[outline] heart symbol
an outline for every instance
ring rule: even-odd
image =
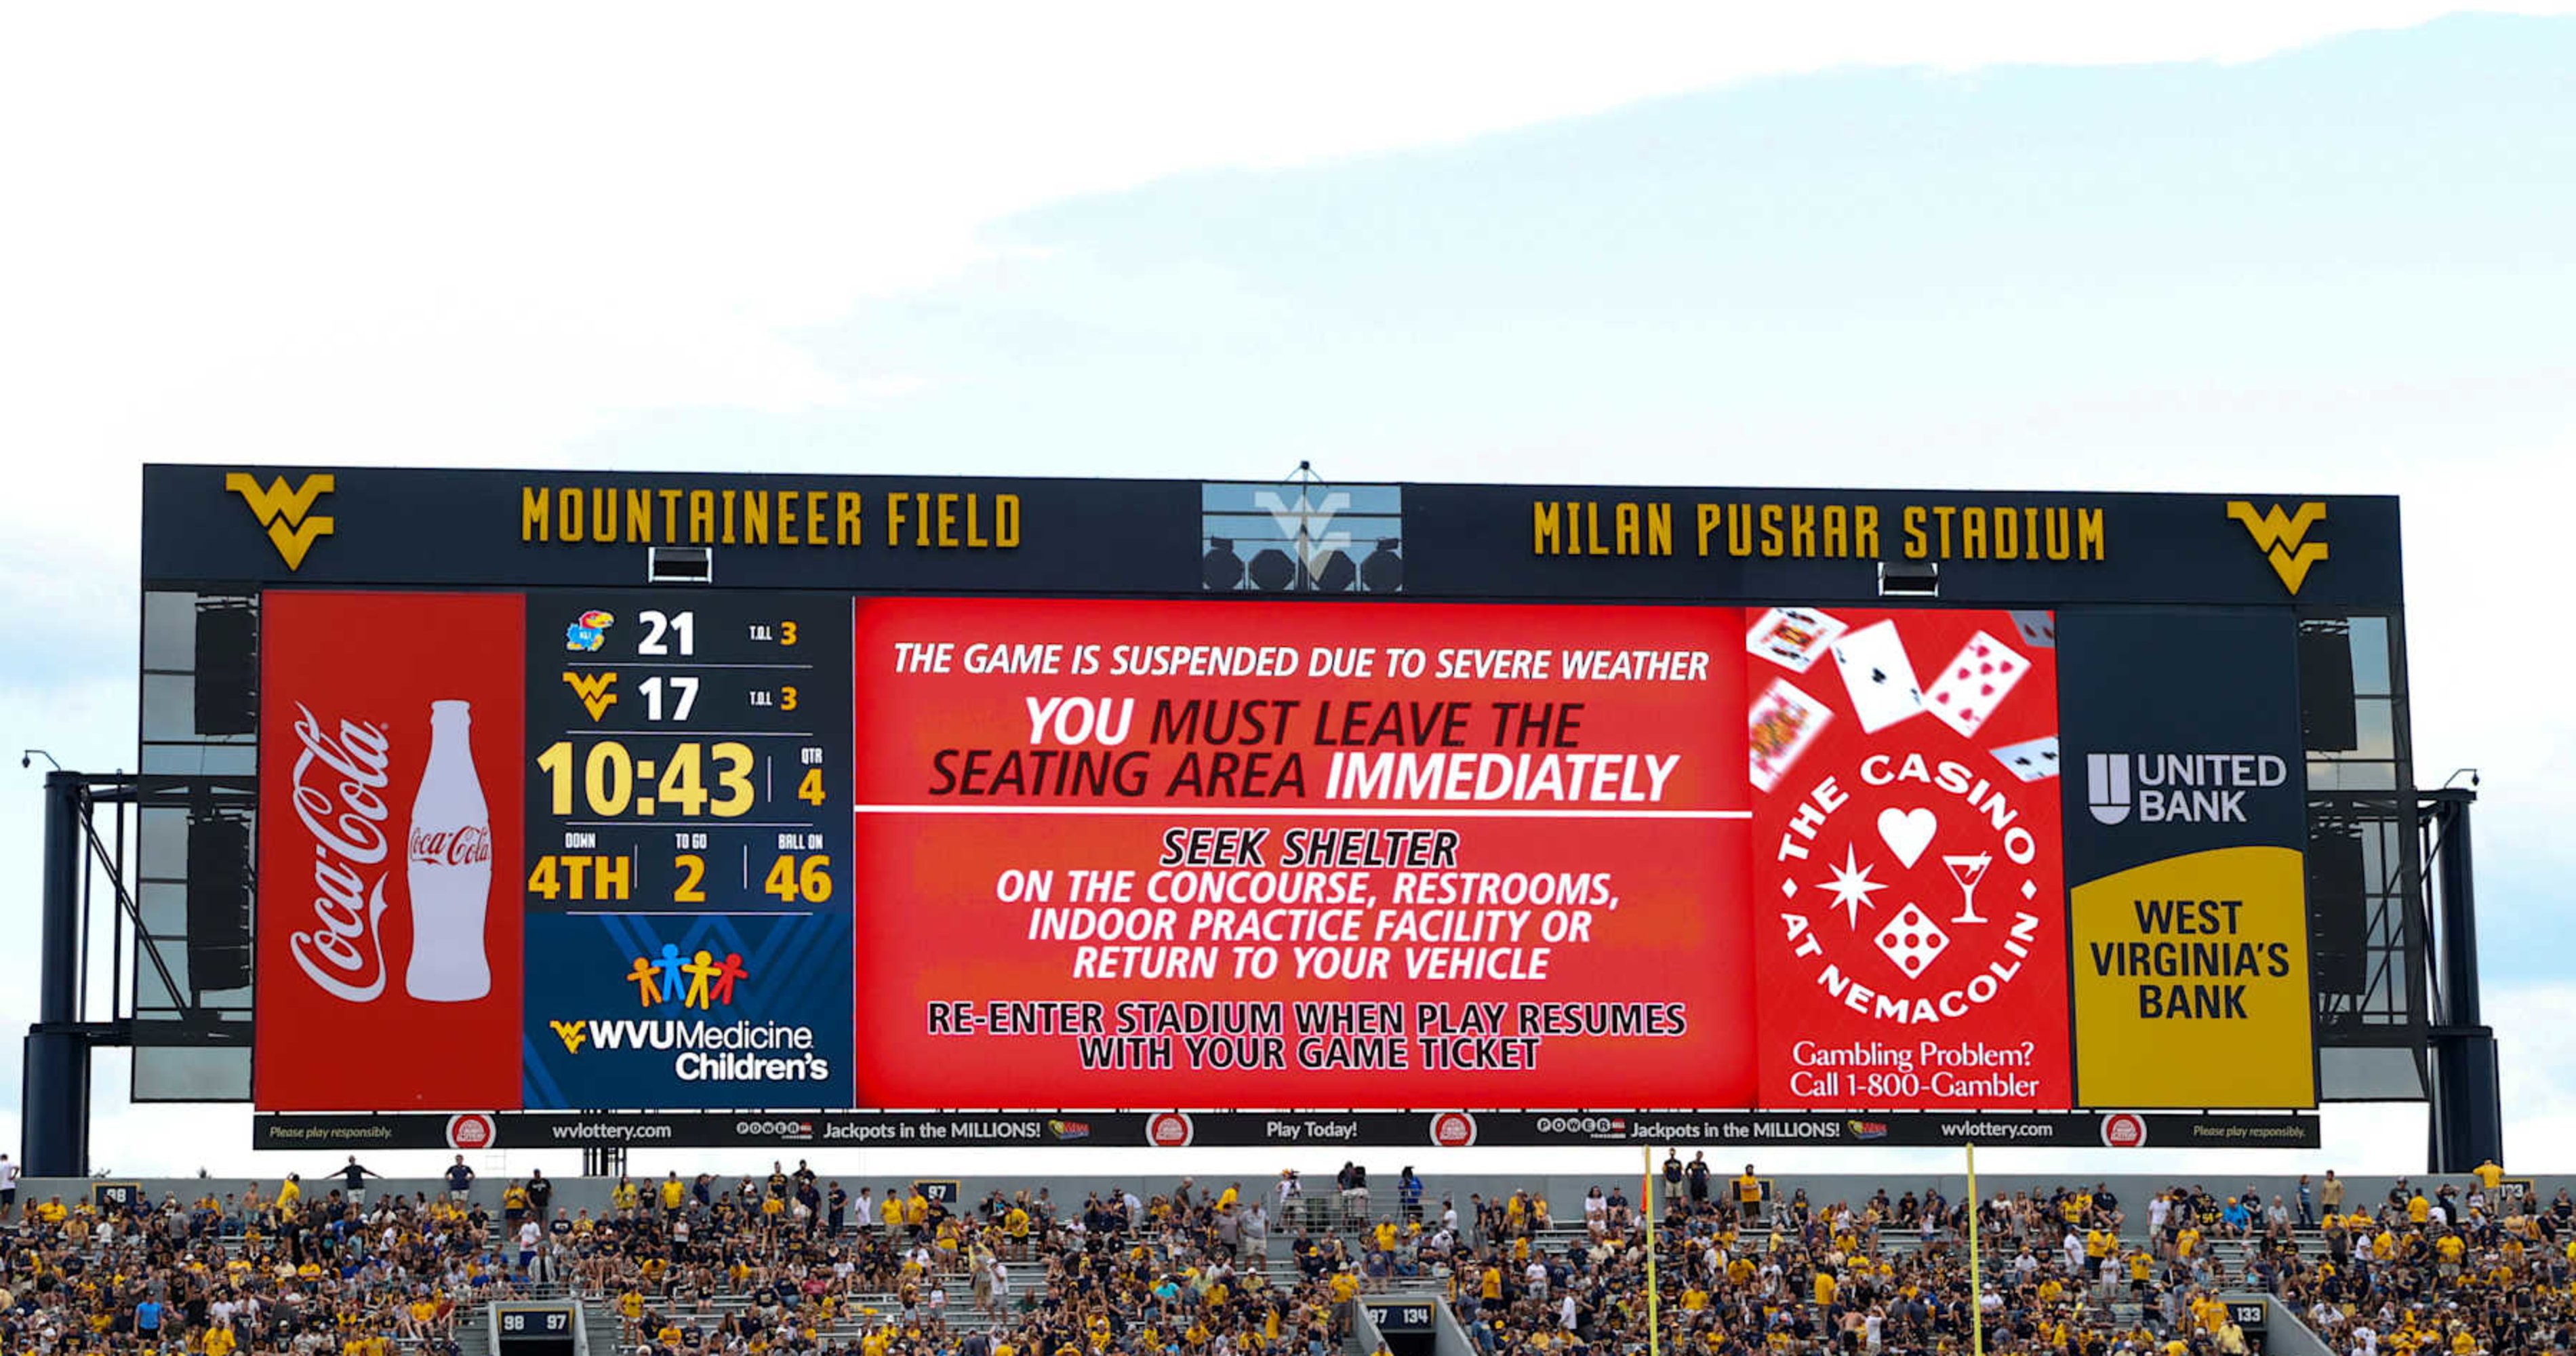
[[[1937,818],[1931,810],[1924,808],[1901,810],[1891,807],[1880,812],[1876,822],[1877,831],[1885,844],[1893,851],[1904,866],[1910,869],[1918,862],[1933,840],[1937,829]]]

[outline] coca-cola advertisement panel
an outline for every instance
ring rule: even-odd
[[[271,1110],[348,1110],[517,1106],[521,936],[516,884],[521,864],[521,753],[524,741],[522,600],[509,594],[271,592],[263,598],[258,929],[259,966],[253,1100]]]

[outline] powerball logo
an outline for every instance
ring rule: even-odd
[[[674,1076],[685,1082],[824,1082],[832,1077],[828,1060],[815,1052],[811,1027],[766,1021],[724,1020],[751,977],[739,953],[729,951],[720,959],[704,948],[684,959],[677,944],[664,944],[657,957],[636,955],[622,978],[635,986],[638,1005],[660,1014],[653,1017],[550,1020],[549,1025],[569,1056],[605,1052],[670,1052]]]

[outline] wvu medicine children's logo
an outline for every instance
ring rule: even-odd
[[[335,518],[311,513],[318,498],[335,490],[336,476],[328,472],[309,475],[290,492],[283,477],[274,478],[264,488],[249,473],[236,472],[226,475],[225,490],[241,495],[264,528],[275,549],[290,571],[296,571],[315,540],[335,533]]]
[[[730,1008],[734,1000],[736,984],[750,978],[739,953],[729,952],[720,960],[703,948],[684,961],[677,945],[665,943],[658,959],[636,956],[624,978],[637,985],[640,1007],[708,1011],[720,1006]],[[594,1039],[595,1022],[550,1020],[549,1024],[569,1053],[578,1054],[586,1040],[602,1045],[647,1043],[639,1032],[623,1043]]]
[[[2230,501],[2227,506],[2228,517],[2242,523],[2291,594],[2297,595],[2311,566],[2329,558],[2329,542],[2306,540],[2310,528],[2327,517],[2327,506],[2321,502],[2302,502],[2294,514],[2286,514],[2277,503],[2259,516],[2250,501]]]

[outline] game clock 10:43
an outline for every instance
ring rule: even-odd
[[[708,743],[685,739],[669,745],[662,760],[636,756],[624,741],[611,738],[591,743],[577,755],[574,740],[556,740],[536,755],[535,764],[545,778],[550,814],[568,820],[578,815],[600,820],[709,817],[720,820],[745,817],[755,808],[759,795],[751,777],[759,761],[749,744],[734,739]],[[821,767],[804,769],[796,794],[809,804],[820,805],[825,798]],[[710,792],[708,770],[712,765],[714,790]]]
[[[527,813],[530,829],[524,906],[531,912],[606,913],[792,914],[848,906],[839,884],[849,862],[849,600],[835,595],[633,592],[533,594],[528,599]]]

